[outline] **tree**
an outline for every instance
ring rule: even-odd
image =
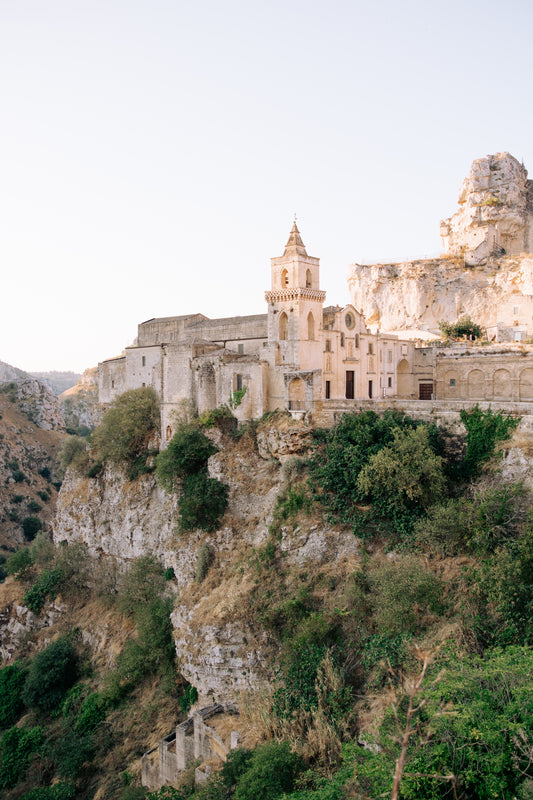
[[[207,436],[193,424],[182,424],[169,443],[166,449],[157,455],[156,466],[156,478],[166,491],[175,491],[179,480],[196,473],[205,470],[209,457],[217,452],[217,449]]]
[[[439,322],[439,327],[444,338],[453,340],[466,339],[479,339],[482,335],[482,330],[480,325],[473,322],[469,315],[463,315],[454,324],[443,320]]]
[[[77,660],[73,646],[67,637],[63,637],[53,642],[46,648],[35,656],[31,662],[28,674],[22,695],[23,702],[29,707],[34,706],[44,711],[50,711],[58,706],[67,690],[75,681],[77,670]]]
[[[93,442],[101,460],[107,460],[115,464],[125,463],[131,465],[146,451],[150,438],[159,431],[159,404],[155,391],[149,386],[125,392],[116,399],[105,414],[100,425],[96,429],[93,434]]]

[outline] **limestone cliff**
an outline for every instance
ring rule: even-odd
[[[367,266],[354,263],[349,269],[348,282],[353,304],[362,312],[368,324],[387,331],[414,328],[438,331],[439,320],[455,321],[465,313],[486,328],[489,338],[500,341],[523,340],[532,335],[533,253],[533,181],[527,179],[527,170],[510,153],[499,153],[474,161],[460,191],[458,212],[441,223],[441,234],[446,252],[442,258],[396,263],[381,263]]]
[[[366,266],[354,264],[349,268],[348,281],[352,302],[362,313],[369,325],[377,325],[383,330],[418,328],[438,331],[439,320],[456,321],[462,314],[468,314],[487,329],[488,338],[506,341],[515,339],[518,332],[522,340],[532,335],[533,256],[492,256],[485,265],[466,269],[461,261],[448,258]]]
[[[266,542],[273,509],[284,477],[280,461],[309,447],[310,428],[283,418],[259,430],[256,438],[250,436],[235,440],[215,430],[211,434],[220,451],[209,459],[209,473],[230,485],[229,504],[220,529],[208,535],[199,531],[180,535],[177,530],[177,498],[162,491],[150,474],[131,483],[117,471],[107,470],[97,478],[87,479],[69,470],[60,492],[54,530],[54,541],[85,542],[92,554],[124,564],[140,555],[153,554],[166,567],[174,568],[178,593],[172,618],[181,674],[197,688],[202,701],[232,701],[239,691],[264,686],[272,678],[275,658],[271,637],[249,613],[249,596],[255,584],[249,565],[257,548]],[[303,528],[283,528],[281,546],[290,562],[298,569],[309,563],[318,564],[357,556],[356,542],[351,532],[335,530],[323,520],[309,518]],[[213,562],[206,580],[199,584],[194,580],[199,547],[205,543],[212,550]]]

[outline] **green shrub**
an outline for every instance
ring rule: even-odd
[[[183,494],[179,501],[180,527],[181,531],[189,531],[198,528],[208,532],[216,529],[220,519],[227,507],[228,499],[228,487],[216,479],[208,478],[202,473],[189,475],[184,479]]]
[[[24,548],[17,551],[8,557],[6,564],[7,573],[14,576],[18,579],[22,578],[30,569],[34,562],[33,558],[28,548]]]
[[[204,470],[209,457],[218,451],[217,449],[204,433],[191,423],[180,427],[168,444],[166,449],[159,453],[156,460],[156,477],[161,486],[168,492],[176,491],[179,481],[186,477]]]
[[[11,498],[11,502],[17,504],[21,503],[24,499],[24,495],[18,494],[16,494]]]
[[[164,577],[165,581],[169,581],[174,579],[175,577],[175,573],[173,568],[172,567],[168,567],[164,572]]]
[[[461,479],[470,479],[479,475],[482,465],[494,455],[496,444],[509,438],[520,422],[520,418],[514,418],[510,415],[506,415],[501,412],[494,413],[490,408],[486,411],[482,411],[477,404],[469,411],[464,409],[459,413],[467,432],[466,439],[466,452],[463,460],[457,467],[454,474]]]
[[[170,615],[172,608],[172,599],[156,598],[138,608],[135,614],[138,636],[129,640],[117,660],[117,672],[121,680],[125,681],[128,687],[132,687],[151,674],[173,673],[175,652]]]
[[[163,570],[160,563],[152,556],[140,556],[132,562],[127,572],[120,577],[117,599],[118,606],[123,613],[135,615],[138,610],[158,597],[165,590],[165,580]]]
[[[62,778],[74,780],[78,777],[84,765],[91,762],[94,758],[95,748],[90,735],[84,732],[76,731],[71,728],[63,726],[58,738],[48,743],[47,750],[47,755],[55,762],[57,774]]]
[[[46,465],[38,470],[39,474],[45,479],[48,480],[51,478],[51,474],[50,470]]]
[[[132,465],[146,450],[149,441],[159,430],[159,405],[156,393],[152,388],[145,387],[128,391],[119,396],[105,413],[101,423],[95,430],[92,436],[92,440],[101,461],[109,461],[117,465],[122,464]]]
[[[66,692],[74,682],[77,674],[77,660],[74,648],[67,637],[63,637],[53,642],[42,651],[34,656],[30,664],[29,670],[22,694],[23,701],[29,707],[36,707],[43,711],[50,711],[57,707],[63,698]]]
[[[234,795],[234,800],[274,800],[283,794],[293,790],[296,778],[303,768],[303,763],[300,757],[291,751],[288,743],[268,742],[256,747],[249,762],[249,766],[239,779]]]
[[[47,598],[54,599],[58,591],[58,588],[62,578],[62,574],[59,568],[44,570],[23,597],[23,602],[29,609],[35,613],[39,613],[44,605]]]
[[[37,517],[33,516],[30,516],[23,519],[22,523],[22,527],[25,538],[29,541],[32,541],[40,530],[42,530],[43,524],[41,520]]]
[[[442,610],[443,585],[439,578],[414,557],[405,556],[397,561],[386,559],[369,573],[368,578],[371,589],[371,600],[377,632],[385,635],[394,636],[417,633],[427,626],[427,613],[435,614]]]
[[[369,537],[373,533],[376,522],[389,515],[400,532],[409,530],[413,520],[443,493],[445,485],[441,455],[442,443],[437,427],[414,420],[397,411],[386,410],[381,417],[373,411],[365,411],[358,414],[345,414],[331,431],[316,431],[318,446],[315,454],[309,463],[310,476],[316,492],[334,519],[353,526],[358,535]]]
[[[38,493],[37,494],[43,502],[47,502],[49,501],[51,496],[50,493],[45,490],[40,490],[36,492]]]
[[[443,320],[438,323],[442,335],[447,339],[455,340],[464,339],[479,339],[482,335],[482,330],[480,325],[473,322],[469,315],[463,315],[453,324]]]
[[[187,684],[184,689],[183,694],[179,699],[179,705],[181,710],[183,714],[187,714],[190,709],[198,699],[198,693],[196,687],[190,684]]]
[[[70,465],[78,472],[83,472],[86,467],[88,460],[88,446],[86,440],[78,436],[70,436],[62,442],[58,456],[59,469],[63,476]]]
[[[26,677],[26,670],[16,663],[15,664],[6,666],[0,669],[0,729],[8,728],[15,724],[22,712],[24,707],[22,699],[22,691]]]
[[[3,733],[0,743],[0,789],[8,789],[18,784],[25,776],[31,755],[41,747],[43,739],[43,734],[40,727],[26,728],[13,727]]]
[[[42,506],[36,501],[32,499],[27,504],[27,510],[33,513],[37,513],[41,511],[42,510]]]
[[[237,748],[229,751],[226,760],[221,769],[221,775],[223,783],[228,789],[232,789],[238,782],[240,778],[249,767],[252,756],[252,750],[244,748]]]
[[[213,560],[213,553],[212,549],[207,542],[203,542],[198,549],[195,574],[195,579],[197,583],[201,583],[204,579]]]
[[[12,471],[12,475],[13,479],[16,483],[20,483],[26,480],[26,475],[19,469],[15,469],[13,470]]]
[[[76,789],[74,785],[63,783],[56,783],[51,786],[41,787],[34,788],[24,795],[20,800],[75,800],[76,796]]]
[[[237,420],[227,406],[221,406],[221,407],[203,412],[199,417],[197,421],[198,425],[203,428],[207,428],[216,427],[230,435],[236,433],[238,424]]]

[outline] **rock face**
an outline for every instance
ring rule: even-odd
[[[58,398],[43,384],[37,380],[28,380],[16,383],[16,394],[19,407],[24,414],[39,427],[45,430],[65,430],[65,425]]]
[[[101,420],[102,412],[98,404],[97,366],[84,371],[78,382],[60,395],[61,409],[67,428],[74,430],[86,429],[93,430]]]
[[[533,253],[533,181],[528,180],[525,168],[509,153],[499,153],[474,161],[469,174],[465,180],[459,197],[460,211],[441,223],[441,233],[447,253],[443,258],[388,264],[377,264],[369,266],[354,264],[349,268],[348,281],[353,303],[362,313],[368,324],[389,331],[416,328],[438,332],[438,321],[454,322],[464,313],[487,329],[488,337],[499,341],[523,340],[533,334],[533,257],[527,254]]]
[[[510,256],[490,257],[484,266],[465,269],[462,263],[447,259],[422,260],[395,264],[379,264],[368,266],[355,264],[350,267],[348,282],[353,303],[363,314],[368,324],[388,331],[415,328],[438,331],[438,323],[442,320],[453,322],[465,313],[487,330],[488,338],[502,341],[523,340],[533,334],[533,256],[508,257]]]
[[[441,223],[441,233],[447,253],[464,256],[464,262],[468,267],[485,263],[490,255],[500,253],[515,255],[533,250],[533,229],[532,222],[533,181],[527,181],[527,170],[509,153],[504,152],[475,160],[463,184],[459,199],[460,209],[456,214]]]
[[[277,432],[264,427],[259,431],[260,449],[252,438],[235,440],[214,430],[210,434],[220,451],[208,460],[209,475],[223,480],[229,487],[229,505],[219,530],[209,534],[200,531],[178,534],[178,498],[162,492],[151,475],[145,475],[130,484],[121,473],[109,470],[90,480],[69,470],[60,491],[54,528],[54,541],[84,542],[93,555],[118,562],[119,566],[141,555],[154,555],[164,567],[174,567],[179,598],[171,618],[181,674],[195,686],[202,702],[229,702],[235,700],[237,691],[266,686],[272,678],[272,640],[251,614],[249,598],[257,579],[250,571],[256,548],[266,542],[273,511],[284,473],[280,462],[286,456],[302,451],[310,435],[307,427],[283,418],[276,421]],[[358,552],[353,534],[341,533],[324,524],[309,523],[307,528],[282,529],[281,547],[293,568],[350,558]],[[199,548],[208,545],[212,555],[212,564],[202,584],[195,581]]]

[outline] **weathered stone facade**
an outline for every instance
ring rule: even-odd
[[[239,419],[253,419],[277,408],[290,408],[296,415],[311,410],[324,399],[361,399],[389,396],[409,396],[410,390],[406,376],[412,374],[414,365],[414,344],[392,335],[370,333],[362,316],[353,305],[324,307],[326,293],[319,286],[319,259],[308,255],[295,222],[283,254],[271,260],[271,289],[266,292],[267,314],[210,320],[200,314],[149,320],[139,325],[137,340],[122,356],[99,364],[99,401],[105,405],[127,389],[152,386],[160,397],[163,440],[171,439],[175,425],[175,412],[185,400],[199,413],[229,402],[236,392],[246,391],[235,411]]]

